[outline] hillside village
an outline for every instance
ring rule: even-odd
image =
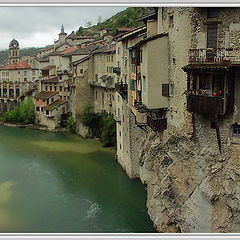
[[[240,8],[160,7],[152,13],[137,20],[143,23],[137,27],[118,28],[115,35],[110,34],[107,29],[101,29],[101,39],[97,39],[93,36],[79,36],[74,32],[67,34],[62,26],[57,41],[51,46],[39,50],[35,56],[24,56],[20,59],[19,42],[14,38],[9,44],[9,65],[0,68],[0,111],[6,112],[11,110],[26,98],[33,97],[35,109],[35,124],[44,126],[51,130],[60,128],[63,120],[71,117],[76,124],[76,132],[83,137],[91,135],[88,127],[84,125],[79,116],[90,104],[96,114],[113,114],[116,126],[116,159],[131,178],[140,178],[147,188],[147,202],[148,212],[158,232],[239,232],[240,164],[239,160],[240,148],[239,81],[239,65]]]

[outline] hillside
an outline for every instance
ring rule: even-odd
[[[25,56],[23,55],[28,55],[32,56],[40,49],[42,48],[38,48],[30,47],[31,48],[26,48],[20,49],[20,57]],[[0,65],[4,65],[7,64],[8,60],[8,51],[7,49],[5,50],[0,50]]]
[[[77,32],[78,35],[84,35],[88,34],[91,35],[100,31],[104,28],[104,29],[108,29],[109,33],[115,35],[117,32],[117,28],[120,27],[137,27],[143,24],[141,21],[136,21],[139,19],[144,16],[145,16],[154,12],[154,8],[150,7],[130,7],[116,14],[110,18],[102,22],[101,20],[102,18],[103,17],[99,16],[99,20],[97,25],[90,26],[85,28],[81,27],[80,26]],[[92,24],[90,22],[86,24],[88,25]]]

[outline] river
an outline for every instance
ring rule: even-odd
[[[146,191],[140,181],[130,179],[114,158],[114,150],[110,148],[105,148],[96,140],[87,140],[71,134],[46,132],[38,130],[1,126],[0,128],[0,232],[19,233],[27,232],[50,233],[72,233],[143,232],[155,232],[153,225],[147,213],[146,202]]]

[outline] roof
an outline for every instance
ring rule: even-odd
[[[190,64],[186,66],[185,65],[182,69],[186,72],[195,71],[228,71],[229,69],[229,67],[234,67],[233,65],[227,64],[220,64],[222,65],[218,64]]]
[[[133,37],[135,34],[140,34],[138,33],[145,32],[147,29],[145,25],[143,26],[141,26],[134,29],[128,32],[122,34],[115,37],[114,39],[118,39],[121,40]]]
[[[69,47],[71,48],[67,48],[67,49],[62,51],[61,53],[60,51],[60,55],[62,55],[73,52],[74,51],[78,50],[78,48],[74,47]]]
[[[79,49],[78,47],[77,50],[71,52],[66,54],[64,54],[64,56],[79,55],[88,55],[89,53],[90,52],[99,48],[97,47],[99,46],[94,45],[83,47],[82,47]]]
[[[157,34],[153,36],[149,37],[139,41],[140,42],[137,42],[134,46],[127,48],[130,49],[135,48],[145,43],[150,41],[161,37],[166,36],[169,34],[167,33],[160,33],[162,34]]]
[[[47,100],[48,99],[58,93],[55,91],[42,91],[33,97],[36,99],[42,99]]]
[[[40,82],[45,83],[50,83],[48,82],[57,83],[58,81],[58,77],[52,77],[54,78],[45,79]]]
[[[19,62],[13,63],[4,67],[0,68],[0,70],[11,70],[26,69],[31,69],[31,67],[26,61],[23,61]]]
[[[97,50],[93,51],[93,54],[101,53],[110,52],[114,52],[116,49],[116,45],[114,44],[109,44],[111,45],[107,45],[99,48]]]
[[[44,110],[50,110],[50,111],[59,106],[67,102],[63,100],[56,100],[56,101],[52,103],[45,107],[44,106]]]
[[[134,29],[133,27],[120,27],[116,30],[119,32],[126,32],[130,31]]]
[[[151,14],[150,14],[139,19],[136,21],[141,21],[145,22],[150,19],[157,19],[157,13],[155,12]]]
[[[105,75],[104,75],[101,77],[99,78],[102,79],[104,81],[105,81],[111,76]]]
[[[13,38],[10,42],[9,45],[9,47],[11,47],[15,45],[19,47],[19,44],[17,40]]]
[[[49,65],[45,67],[40,70],[49,70],[57,67],[55,66],[57,65]]]
[[[89,57],[91,56],[87,56],[79,60],[72,62],[72,65],[76,65],[81,63],[91,58]]]
[[[70,33],[67,37],[67,39],[73,39],[77,37],[77,34],[73,31],[72,30],[71,35]]]

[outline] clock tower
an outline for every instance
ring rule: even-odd
[[[19,62],[20,60],[19,48],[19,44],[17,40],[13,38],[10,42],[9,45],[9,64],[16,63],[14,62]]]

